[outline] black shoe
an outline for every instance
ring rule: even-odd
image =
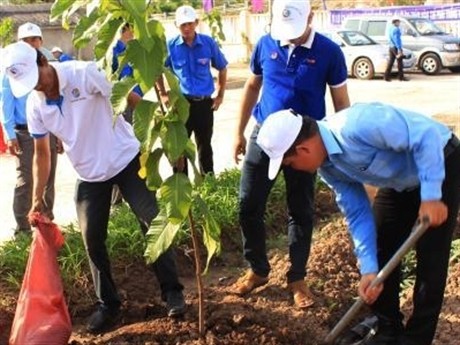
[[[171,290],[166,293],[166,301],[167,315],[170,317],[179,317],[183,315],[185,313],[186,305],[182,292],[183,291],[177,290]]]
[[[344,333],[344,334],[335,341],[334,345],[359,345],[364,344],[376,334],[378,326],[378,318],[375,316],[371,316],[364,319],[363,321]]]
[[[391,82],[391,79],[389,78],[385,78],[383,79],[387,82]]]
[[[399,341],[398,339],[402,333],[404,328],[401,322],[397,322],[389,319],[379,317],[378,320],[377,333],[376,331],[375,335],[365,342],[363,343],[366,345],[398,345]]]
[[[411,80],[405,77],[401,78],[398,80],[403,81],[407,81]]]
[[[110,329],[116,325],[120,321],[121,317],[121,313],[119,308],[111,309],[101,304],[96,311],[90,316],[87,327],[88,331],[95,334],[102,333]]]

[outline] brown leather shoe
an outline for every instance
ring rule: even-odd
[[[299,308],[304,309],[311,307],[315,303],[313,294],[312,294],[305,281],[302,280],[294,282],[288,284],[288,288],[293,295],[294,302],[295,306]]]
[[[249,293],[255,289],[268,283],[268,277],[263,277],[255,274],[252,270],[248,270],[245,275],[239,278],[230,288],[230,292],[237,295],[241,296],[245,295]]]

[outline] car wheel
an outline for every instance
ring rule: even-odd
[[[353,68],[353,76],[358,79],[365,80],[369,80],[373,78],[374,76],[374,67],[371,61],[367,58],[360,58],[354,63]]]
[[[428,75],[435,75],[439,73],[441,69],[441,62],[439,58],[436,54],[432,53],[429,53],[421,57],[420,63],[420,67],[423,72],[424,73]]]
[[[457,66],[453,67],[449,67],[448,69],[453,73],[460,73],[460,66]]]

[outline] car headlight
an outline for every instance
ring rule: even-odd
[[[460,49],[460,45],[455,43],[448,43],[443,45],[444,50],[449,51],[459,51]]]

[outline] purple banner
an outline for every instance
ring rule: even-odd
[[[434,21],[456,21],[460,20],[460,4],[448,4],[444,5],[435,5],[413,6],[398,6],[374,8],[364,8],[336,10],[330,10],[331,25],[340,26],[342,22],[346,17],[367,15],[380,16],[386,16],[390,17],[395,16],[403,16],[428,18]]]
[[[264,8],[264,1],[262,0],[251,0],[251,2],[252,12],[256,13],[263,12]]]
[[[212,10],[213,6],[213,0],[203,0],[203,8],[205,12],[210,12]]]

